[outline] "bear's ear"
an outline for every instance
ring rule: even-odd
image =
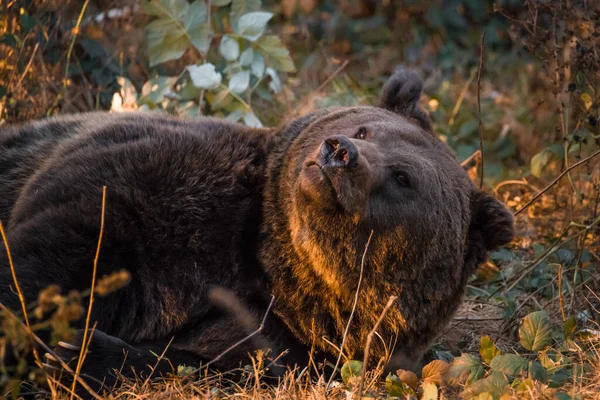
[[[470,224],[467,255],[467,263],[471,264],[470,266],[472,272],[476,269],[478,265],[485,261],[487,257],[487,253],[496,249],[508,243],[512,240],[514,235],[513,218],[511,214],[502,203],[490,195],[480,190],[474,190],[471,200],[471,222]]]
[[[426,112],[420,108],[419,102],[422,90],[423,84],[419,75],[415,72],[402,67],[397,67],[395,71],[384,86],[381,93],[379,107],[384,108],[414,120],[425,130],[431,131],[431,127],[430,120]]]

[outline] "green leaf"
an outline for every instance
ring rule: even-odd
[[[538,311],[528,314],[523,320],[519,330],[520,343],[525,349],[533,351],[538,351],[543,349],[548,346],[551,342],[552,329],[548,314],[544,311]]]
[[[220,54],[228,61],[234,61],[238,58],[239,54],[239,45],[236,39],[226,35],[222,39],[219,48]]]
[[[211,63],[207,63],[199,66],[192,65],[188,66],[187,69],[194,85],[195,86],[202,89],[213,89],[219,86],[221,82],[222,78],[221,74],[215,70],[215,66]]]
[[[568,394],[569,393],[561,392],[555,392],[554,395],[554,399],[559,400],[572,400],[573,398],[574,397]]]
[[[490,336],[482,336],[480,342],[480,350],[479,348],[480,355],[483,361],[489,364],[494,358],[501,353],[494,343]]]
[[[340,372],[343,381],[347,385],[351,377],[360,377],[362,372],[363,363],[360,361],[354,360],[350,360],[345,362],[342,367]]]
[[[295,67],[289,52],[281,42],[280,37],[272,35],[267,35],[259,38],[254,44],[258,47],[260,52],[264,55],[267,62],[270,66],[280,71],[287,72],[295,72]]]
[[[31,16],[25,13],[22,13],[19,18],[20,22],[20,26],[23,34],[25,35],[34,28],[36,24],[36,20]]]
[[[528,373],[529,377],[540,382],[545,383],[546,383],[548,379],[548,375],[547,371],[542,365],[542,364],[537,361],[530,361],[528,365]]]
[[[189,31],[189,34],[192,45],[198,49],[201,53],[206,54],[210,47],[212,31],[208,24],[203,24]]]
[[[160,44],[149,47],[149,62],[150,66],[154,66],[163,62],[180,58],[183,54],[189,45],[189,41],[186,36],[172,35],[166,35]]]
[[[234,22],[240,19],[241,16],[250,12],[259,10],[261,6],[261,0],[232,0],[231,11],[232,15],[232,19]]]
[[[219,7],[225,6],[231,3],[232,0],[213,0],[212,3],[212,5]]]
[[[483,376],[485,371],[478,358],[468,353],[464,353],[459,357],[455,358],[446,375],[448,382],[453,385],[457,384],[468,383],[476,381]]]
[[[7,33],[1,36],[0,37],[0,44],[4,44],[10,47],[15,48],[17,45],[18,41],[18,37],[13,34]]]
[[[273,16],[273,14],[268,12],[252,12],[243,15],[240,17],[237,26],[237,33],[247,39],[251,41],[255,41],[263,34],[265,29],[268,22]]]
[[[189,6],[186,0],[141,0],[139,4],[141,8],[146,14],[174,19],[178,19],[184,16]]]
[[[262,78],[264,74],[265,68],[264,56],[263,55],[256,52],[255,51],[252,62],[251,67],[252,74],[259,78]]]
[[[386,390],[389,395],[395,397],[400,397],[404,398],[406,396],[413,394],[412,389],[397,376],[391,373],[386,377],[385,384]]]
[[[496,371],[509,376],[517,376],[523,371],[527,369],[527,361],[522,357],[518,355],[514,354],[501,354],[494,357],[491,362],[490,366],[493,371]]]
[[[207,9],[206,5],[203,0],[197,0],[189,6],[186,12],[183,16],[184,26],[188,32],[192,29],[204,24],[208,23],[207,18]]]
[[[235,122],[239,121],[244,115],[244,110],[242,109],[236,109],[225,118],[233,122]]]
[[[205,54],[210,44],[211,29],[207,21],[207,9],[203,0],[198,0],[190,5],[184,0],[143,0],[139,3],[145,13],[158,17],[146,26],[148,41],[150,62],[151,66],[167,61],[180,58],[189,46],[192,45]]]
[[[184,24],[185,30],[191,42],[201,53],[205,54],[208,50],[210,45],[211,31],[211,27],[207,19],[207,8],[203,0],[197,0],[189,6],[188,10],[184,17]]]
[[[245,50],[244,50],[240,56],[240,63],[242,66],[246,66],[246,67],[251,65],[254,57],[254,53],[252,48],[250,47]]]
[[[277,73],[274,69],[270,67],[266,69],[266,73],[270,78],[271,76],[271,82],[269,82],[269,89],[271,89],[274,93],[278,93],[281,91],[282,87],[281,81]]]
[[[231,91],[235,93],[241,93],[247,90],[249,86],[250,71],[240,71],[232,76],[229,82],[228,86]]]
[[[244,123],[248,126],[258,128],[262,128],[263,126],[261,122],[255,115],[253,112],[248,112],[244,115],[243,119]]]
[[[497,399],[505,393],[508,388],[508,381],[502,372],[492,371],[489,376],[473,383],[467,386],[461,395],[464,398],[471,398],[483,393],[487,393],[491,394],[493,398]]]
[[[564,337],[566,338],[570,336],[575,330],[577,326],[576,319],[573,315],[563,322]]]
[[[535,155],[533,157],[531,161],[531,172],[534,177],[540,178],[543,172],[543,170],[551,160],[553,155],[552,151],[548,148],[546,148],[541,151]]]

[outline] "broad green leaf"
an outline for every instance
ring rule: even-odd
[[[527,361],[522,357],[518,355],[514,354],[501,354],[494,357],[491,361],[490,366],[493,371],[496,371],[509,376],[517,376],[523,371],[527,369]]]
[[[545,148],[534,156],[531,160],[531,172],[534,177],[540,178],[543,172],[544,167],[545,168],[552,158],[553,153],[549,148]]]
[[[289,52],[282,43],[279,37],[274,35],[267,35],[265,36],[261,36],[255,43],[259,50],[265,57],[268,64],[272,67],[280,71],[287,72],[295,72],[295,67]]]
[[[185,14],[189,6],[186,0],[141,0],[139,4],[142,10],[147,14],[175,20],[182,18]]]
[[[198,49],[202,54],[206,54],[208,52],[210,45],[212,32],[209,24],[203,24],[193,29],[188,32],[189,34],[192,45]]]
[[[239,54],[239,45],[236,39],[226,35],[222,39],[219,48],[220,54],[228,61],[234,61],[238,58]]]
[[[244,115],[244,110],[242,109],[236,109],[225,118],[229,120],[235,122],[239,121]]]
[[[244,50],[240,56],[240,63],[242,66],[246,66],[246,67],[251,65],[254,57],[254,53],[252,48],[250,47],[245,50]]]
[[[446,375],[448,382],[453,385],[473,382],[483,377],[485,371],[479,359],[471,354],[463,353],[461,356],[454,359]]]
[[[461,397],[469,399],[484,393],[490,393],[494,399],[497,399],[505,393],[508,388],[508,381],[502,372],[492,371],[489,376],[472,383],[466,387],[461,396]]]
[[[529,377],[540,382],[545,383],[547,382],[548,378],[548,374],[546,370],[542,365],[542,364],[537,361],[530,361],[528,365],[528,373]]]
[[[261,6],[261,0],[232,0],[231,11],[232,19],[234,23],[238,21],[242,15],[246,14],[253,11],[258,11]]]
[[[243,119],[244,123],[248,126],[258,128],[262,128],[263,126],[261,122],[255,115],[253,112],[248,112],[244,115]]]
[[[480,350],[479,348],[480,355],[483,361],[489,364],[494,358],[501,353],[497,346],[494,343],[490,336],[482,336],[480,342]]]
[[[268,22],[273,16],[273,14],[268,12],[252,12],[242,15],[239,19],[237,26],[237,33],[247,39],[251,41],[255,41],[263,34],[265,29]]]
[[[566,382],[572,380],[572,375],[571,371],[565,368],[564,368],[548,376],[548,385],[551,387],[555,388],[563,386]]]
[[[188,66],[187,69],[194,85],[195,86],[202,89],[213,89],[219,86],[221,82],[222,78],[221,74],[215,70],[215,66],[211,63],[207,63],[199,66],[192,65]]]
[[[231,3],[232,0],[213,0],[212,3],[212,5],[219,7],[225,6]]]
[[[203,53],[207,52],[210,42],[210,26],[207,22],[207,9],[203,0],[198,0],[190,5],[184,0],[146,0],[139,3],[141,7],[146,13],[158,17],[146,26],[147,31],[150,62],[151,66],[167,61],[180,58],[189,46],[193,45]]]
[[[177,35],[169,35],[164,36],[162,42],[158,43],[154,42],[148,49],[149,55],[149,64],[151,67],[164,62],[180,58],[188,47],[190,42],[186,36]]]
[[[409,385],[401,380],[398,376],[390,373],[386,378],[385,383],[386,390],[389,395],[395,397],[399,397],[403,398],[412,394],[413,394],[413,391]]]
[[[207,9],[206,5],[203,0],[197,0],[191,4],[186,12],[183,17],[184,26],[187,32],[200,26],[208,23],[207,18]]]
[[[435,383],[429,382],[423,382],[422,386],[423,392],[421,399],[422,400],[437,400],[438,398],[438,388]]]
[[[229,90],[235,93],[241,93],[247,90],[249,86],[249,81],[250,75],[249,71],[240,71],[232,76],[229,82]]]
[[[442,385],[445,381],[445,376],[451,365],[441,360],[433,360],[422,368],[422,377],[423,381],[432,383],[436,385]]]
[[[266,69],[266,73],[270,78],[271,76],[271,82],[269,82],[269,89],[273,91],[274,93],[278,93],[282,90],[282,86],[281,82],[277,73],[273,68],[270,67]]]
[[[259,78],[259,79],[263,77],[265,70],[265,66],[264,57],[263,55],[258,53],[259,52],[255,52],[253,56],[251,67],[252,74]]]
[[[363,362],[355,360],[350,360],[345,362],[342,367],[340,373],[343,381],[347,385],[351,377],[361,377]]]
[[[544,311],[537,311],[530,314],[523,318],[522,324],[519,328],[520,343],[525,349],[533,351],[538,351],[543,349],[551,343],[552,329],[548,314]]]

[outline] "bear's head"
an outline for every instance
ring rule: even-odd
[[[399,68],[384,86],[379,106],[343,108],[321,111],[290,124],[283,131],[281,144],[271,158],[265,198],[265,236],[272,237],[263,244],[263,259],[273,282],[273,290],[278,299],[277,311],[295,333],[308,339],[314,337],[324,350],[335,351],[326,341],[338,344],[346,325],[362,270],[362,287],[346,350],[351,354],[360,353],[367,335],[380,315],[389,296],[398,296],[397,304],[390,310],[380,331],[397,338],[396,350],[408,359],[417,360],[458,308],[468,278],[492,250],[509,242],[513,236],[512,217],[502,203],[475,187],[449,147],[433,134],[427,114],[418,106],[423,82],[416,73]]]

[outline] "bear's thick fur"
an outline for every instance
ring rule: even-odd
[[[396,337],[395,359],[405,366],[419,362],[429,343],[439,334],[457,309],[469,277],[490,251],[512,240],[512,217],[500,202],[474,187],[449,148],[432,133],[427,115],[418,107],[422,80],[414,73],[400,68],[385,85],[379,106],[326,109],[292,121],[279,129],[254,129],[208,117],[184,121],[162,114],[144,113],[118,114],[92,113],[61,117],[0,129],[0,220],[5,224],[17,275],[28,302],[35,301],[39,291],[51,284],[59,284],[63,291],[88,289],[100,226],[102,186],[107,185],[105,224],[97,277],[125,268],[131,273],[131,284],[105,297],[96,297],[91,320],[97,324],[83,369],[84,373],[111,381],[113,369],[120,369],[126,349],[125,374],[132,368],[141,374],[171,342],[156,374],[181,364],[197,366],[216,357],[254,329],[267,309],[271,293],[277,299],[259,340],[249,341],[227,353],[212,366],[221,369],[235,368],[259,343],[269,344],[274,356],[287,349],[285,364],[304,363],[312,344],[324,356],[334,359],[348,320],[359,278],[363,253],[365,258],[361,292],[345,350],[350,357],[360,357],[367,336],[391,294],[399,297],[378,331],[387,342]],[[20,309],[3,245],[0,251],[0,301],[14,310]],[[213,287],[225,287],[248,309],[246,324],[235,314],[214,304],[208,294]],[[79,352],[60,346],[58,353],[68,359]],[[371,355],[381,357],[385,348],[376,344]],[[371,231],[373,240],[364,252]]]

